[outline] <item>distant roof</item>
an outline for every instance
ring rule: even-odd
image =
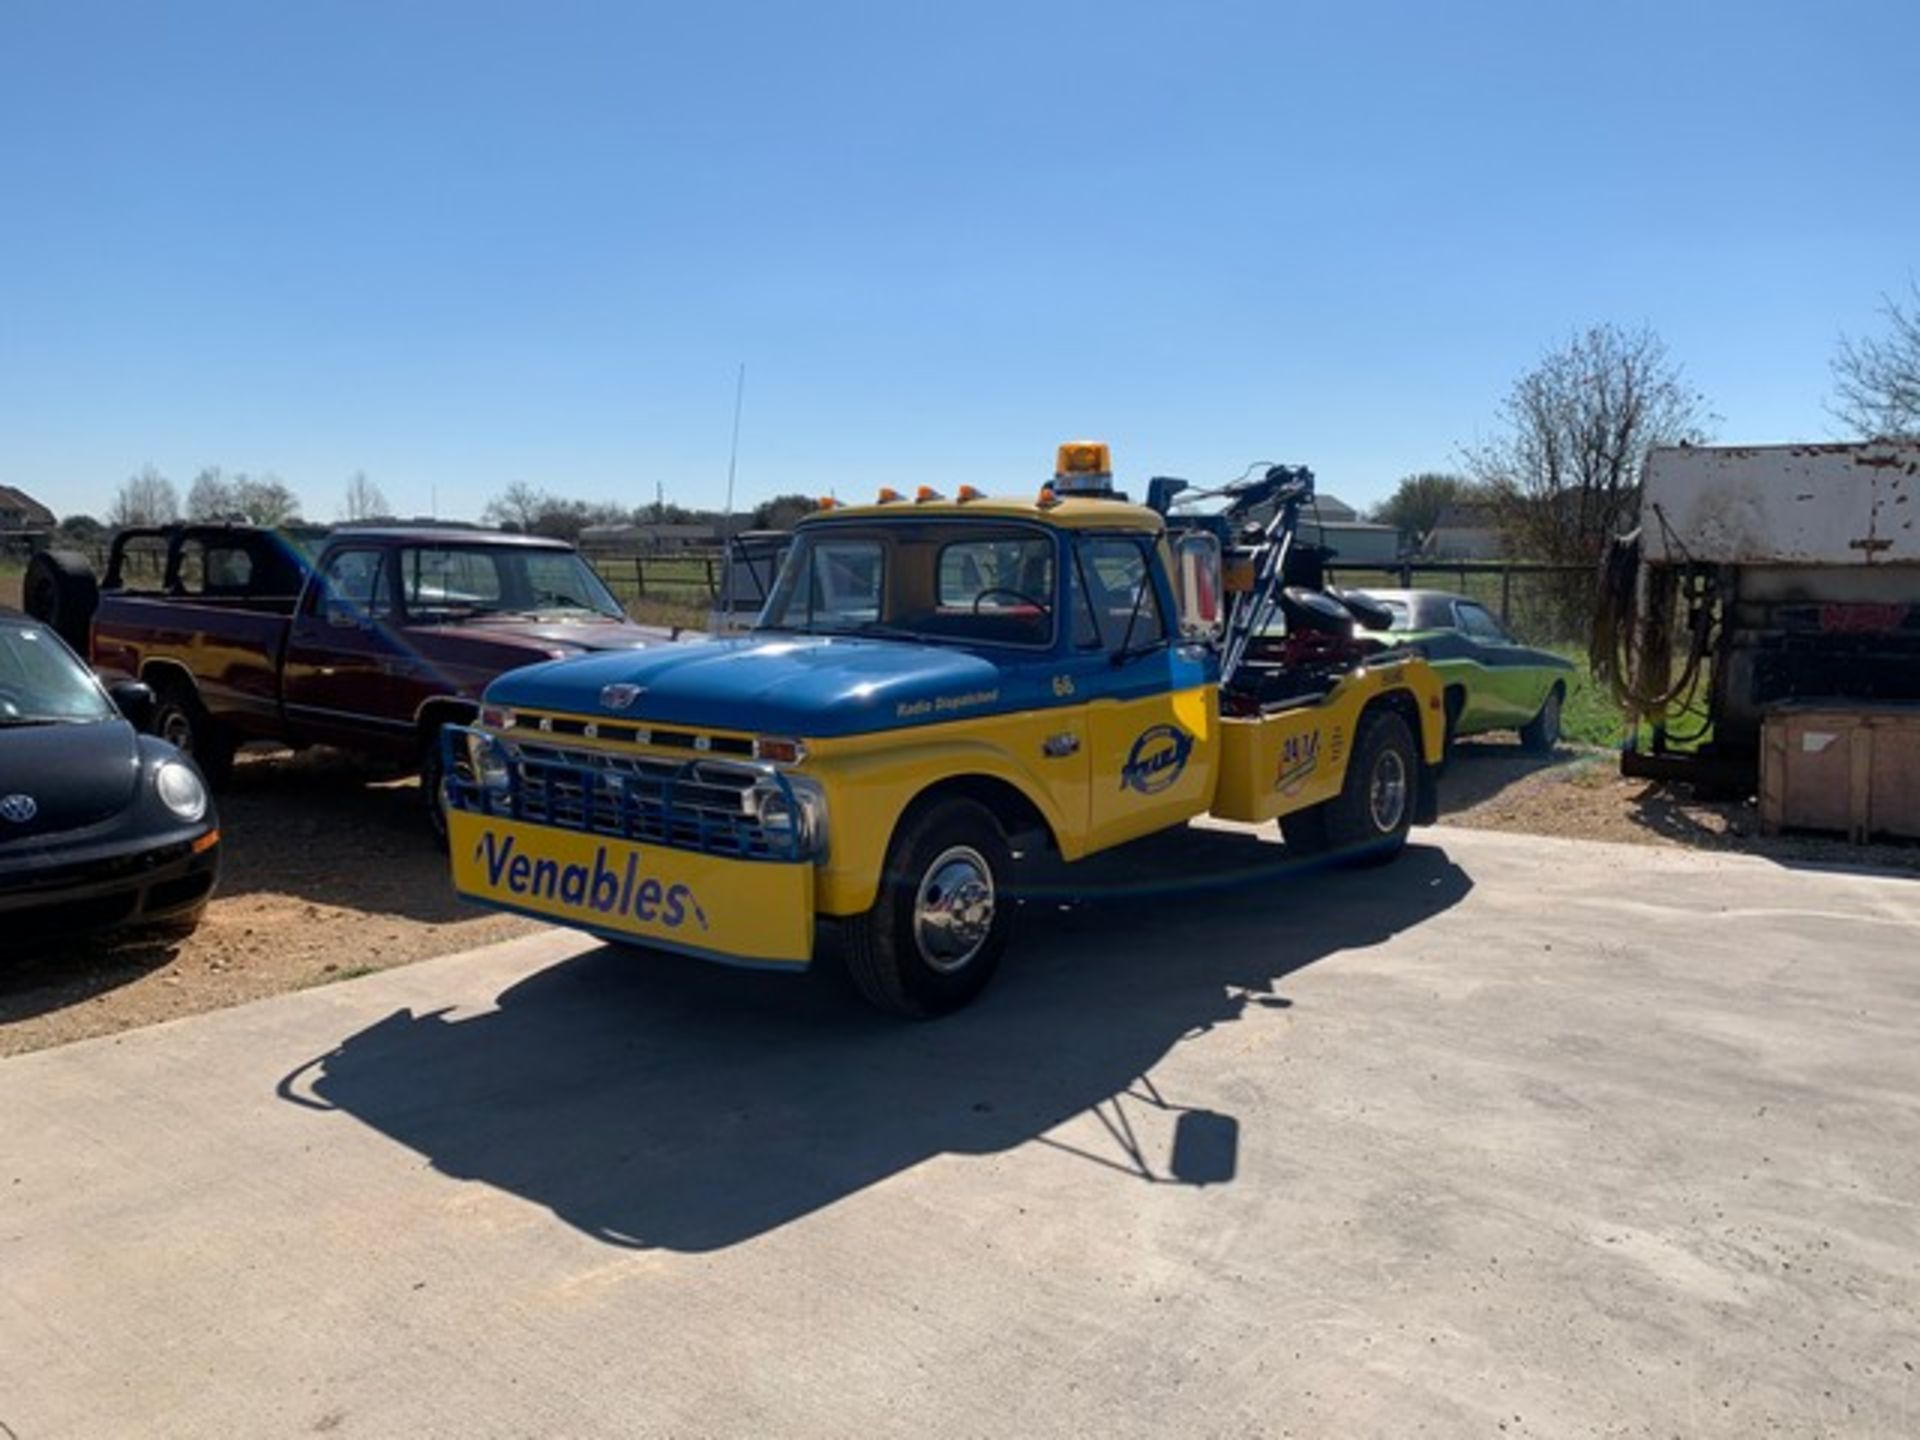
[[[27,524],[52,526],[57,518],[50,509],[17,488],[0,485],[0,511],[19,510]]]
[[[1323,493],[1316,496],[1305,508],[1309,514],[1317,513],[1319,517],[1329,522],[1354,521],[1359,519],[1359,511],[1332,495]]]

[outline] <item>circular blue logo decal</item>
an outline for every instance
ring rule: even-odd
[[[1121,772],[1121,786],[1149,795],[1159,793],[1174,784],[1182,773],[1192,751],[1194,737],[1174,725],[1160,724],[1145,730],[1134,742]]]

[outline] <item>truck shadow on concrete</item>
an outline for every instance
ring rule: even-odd
[[[800,979],[762,975],[606,946],[516,983],[487,1014],[397,1011],[294,1071],[278,1087],[288,1102],[347,1113],[422,1155],[445,1175],[484,1182],[535,1202],[585,1233],[611,1244],[702,1253],[747,1241],[940,1154],[992,1154],[1045,1137],[1103,1183],[1230,1183],[1236,1169],[1237,1120],[1156,1088],[1150,1072],[1173,1048],[1260,1006],[1288,1006],[1275,985],[1300,968],[1383,940],[1459,903],[1471,882],[1439,849],[1414,845],[1387,871],[1322,870],[1287,861],[1273,840],[1198,829],[1156,838],[1066,872],[1035,876],[1008,962],[987,995],[969,1010],[933,1023],[902,1022],[866,1010],[831,963]],[[1046,1132],[1090,1110],[1107,1126],[1101,1144],[1067,1144]],[[1170,1146],[1162,1113],[1145,1144],[1127,1117],[1145,1106],[1178,1115]]]

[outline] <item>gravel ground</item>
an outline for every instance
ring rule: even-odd
[[[1528,755],[1515,744],[1489,739],[1462,743],[1442,783],[1443,824],[1519,833],[1756,854],[1790,864],[1870,865],[1920,870],[1920,845],[1855,846],[1839,839],[1811,835],[1761,836],[1757,803],[1697,800],[1688,789],[1621,777],[1614,751],[1564,750],[1550,760]]]
[[[358,975],[524,933],[534,922],[471,910],[452,897],[442,855],[427,839],[416,784],[334,752],[245,756],[220,800],[226,856],[220,889],[199,932],[185,940],[70,943],[12,959],[0,971],[0,1055],[34,1050]],[[1754,806],[1695,801],[1619,775],[1611,752],[1564,751],[1550,761],[1527,755],[1512,743],[1464,742],[1443,783],[1444,824],[1523,833],[1760,853],[1787,863],[1879,864],[1920,870],[1920,846],[1859,848],[1813,837],[1760,837]]]
[[[182,942],[139,940],[71,942],[10,959],[0,971],[0,1054],[16,1053],[153,1023],[459,950],[530,930],[533,922],[471,910],[452,897],[443,856],[430,842],[415,781],[382,773],[339,753],[317,750],[298,755],[243,756],[230,786],[218,796],[224,843],[220,888],[199,931]]]

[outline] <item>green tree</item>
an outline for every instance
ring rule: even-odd
[[[752,529],[790,529],[801,518],[819,508],[818,500],[795,492],[776,496],[756,506],[752,515]]]
[[[1403,552],[1416,552],[1424,545],[1441,515],[1450,505],[1473,498],[1477,493],[1471,481],[1459,474],[1440,472],[1421,472],[1403,477],[1390,497],[1373,508],[1368,517],[1375,523],[1394,526],[1399,533]]]

